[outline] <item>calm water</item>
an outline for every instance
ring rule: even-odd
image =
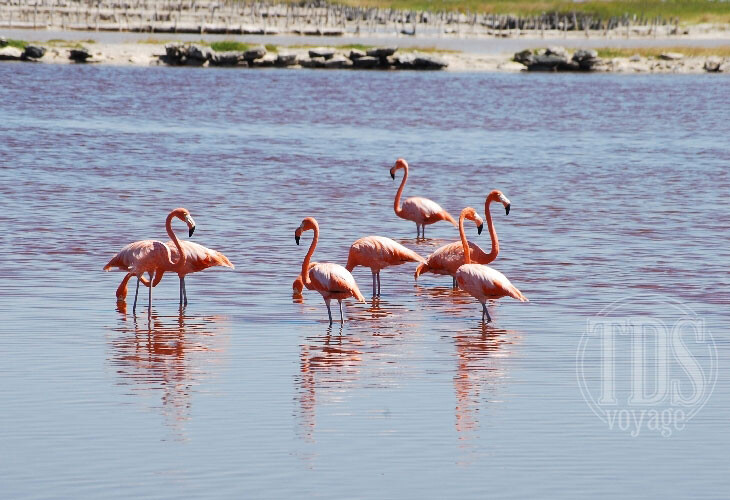
[[[194,497],[526,497],[720,497],[730,488],[727,463],[730,392],[728,328],[730,237],[727,224],[730,152],[727,113],[730,81],[710,76],[529,75],[206,70],[182,68],[124,68],[0,64],[0,109],[1,277],[0,400],[0,496],[5,498]],[[478,302],[451,287],[449,278],[427,275],[414,285],[412,264],[383,271],[381,301],[346,305],[347,324],[328,328],[323,300],[313,291],[295,300],[290,292],[312,233],[297,247],[292,234],[304,216],[316,216],[322,232],[314,260],[344,263],[350,242],[369,233],[392,237],[424,255],[458,236],[448,223],[429,226],[426,241],[415,241],[415,224],[396,218],[391,207],[396,187],[387,170],[399,155],[412,164],[405,195],[428,195],[454,214],[468,204],[482,210],[486,192],[498,187],[513,201],[511,214],[493,210],[502,250],[494,265],[532,300],[527,304],[505,299],[489,308],[495,322],[483,327]],[[684,428],[666,437],[646,429],[635,437],[600,420],[587,404],[576,376],[576,356],[589,319],[622,297],[624,314],[671,322],[673,300],[697,314],[715,340],[717,381],[708,402]],[[187,278],[190,306],[179,314],[176,276],[167,276],[155,291],[152,322],[146,321],[146,295],[138,318],[116,309],[114,291],[122,275],[100,269],[126,242],[145,238],[164,239],[165,214],[177,205],[189,208],[198,225],[194,240],[221,251],[236,265],[235,271],[216,268]],[[593,381],[602,355],[596,343],[587,345],[585,375]],[[353,274],[368,297],[370,271],[358,267]],[[630,366],[619,357],[615,376],[624,382]],[[470,228],[469,237],[488,248],[489,237]],[[707,368],[713,356],[696,348],[697,363]]]

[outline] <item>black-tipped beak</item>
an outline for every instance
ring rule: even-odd
[[[390,175],[393,180],[395,179],[395,174],[392,172],[390,172]]]
[[[482,232],[483,228],[483,224],[480,224],[477,228],[477,229],[479,236]]]
[[[195,230],[195,226],[193,226],[189,228],[189,237],[193,237],[192,236]]]
[[[297,245],[299,245],[300,240],[300,236],[296,235],[295,236],[295,240]]]
[[[511,205],[509,204],[508,203],[505,207],[506,213],[506,215],[509,215]]]

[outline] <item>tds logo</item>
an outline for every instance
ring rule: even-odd
[[[709,400],[717,378],[717,353],[713,339],[703,320],[681,303],[671,300],[661,299],[650,306],[651,311],[644,315],[637,314],[634,300],[625,298],[612,304],[587,321],[586,329],[579,343],[576,359],[576,374],[581,393],[592,411],[612,429],[618,429],[635,437],[644,429],[669,437],[673,432],[682,430]],[[640,298],[646,302],[646,295]]]

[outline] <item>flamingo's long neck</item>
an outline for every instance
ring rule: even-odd
[[[485,217],[486,215],[488,229],[491,240],[491,248],[490,252],[486,257],[487,263],[495,260],[498,255],[499,251],[499,243],[495,227],[494,227],[490,211],[490,205],[493,199],[489,198],[485,201]]]
[[[314,234],[312,242],[308,251],[303,261],[301,274],[304,284],[308,289],[311,284],[308,272],[311,258],[313,254],[318,241],[319,230],[317,226],[315,225],[313,230]]]
[[[464,227],[464,221],[466,213],[465,211],[462,211],[459,218],[459,229],[460,237],[462,242],[464,254],[464,264],[471,264],[470,252],[467,239],[465,234]]]
[[[181,268],[185,265],[186,261],[186,254],[180,242],[175,234],[172,229],[171,223],[174,216],[171,212],[168,216],[166,220],[166,230],[170,238],[173,242],[177,248],[179,253],[179,257],[176,262],[173,262],[171,256],[168,256],[168,263],[171,269],[177,269]]]
[[[408,175],[408,167],[407,165],[403,167],[404,171],[404,175],[401,183],[397,192],[395,196],[394,203],[394,210],[396,215],[400,216],[402,212],[402,209],[400,205],[400,199],[406,183]]]

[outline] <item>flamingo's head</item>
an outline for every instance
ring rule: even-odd
[[[477,227],[478,234],[481,234],[483,227],[483,221],[474,208],[470,207],[466,207],[461,211],[460,217],[473,221]]]
[[[295,240],[298,246],[301,236],[304,231],[318,229],[318,224],[316,220],[312,217],[306,217],[302,222],[299,227],[295,231]]]
[[[509,199],[500,191],[495,189],[490,192],[487,197],[485,204],[485,213],[486,211],[486,206],[493,201],[496,201],[502,203],[505,209],[507,215],[509,214],[510,210],[511,203]]]
[[[392,168],[390,170],[390,175],[392,179],[395,179],[395,173],[398,169],[402,168],[406,168],[409,166],[408,165],[405,159],[401,158],[398,158]]]
[[[189,231],[189,237],[191,237],[195,230],[195,223],[188,210],[184,208],[177,208],[171,212],[171,215],[178,218],[183,221],[188,225]]]

